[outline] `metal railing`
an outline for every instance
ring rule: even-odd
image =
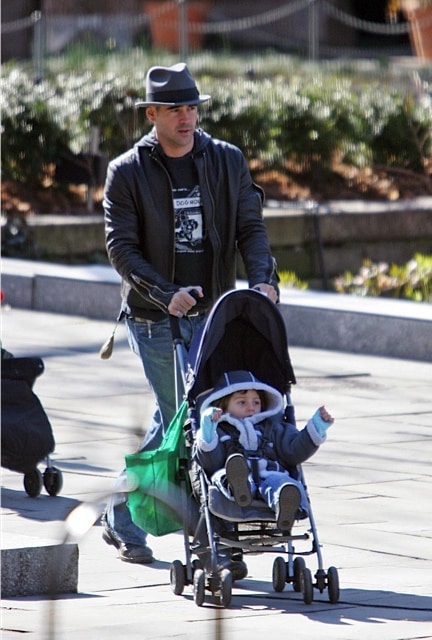
[[[187,34],[199,32],[208,35],[228,36],[234,32],[258,30],[281,21],[300,11],[307,11],[307,52],[310,60],[318,60],[320,56],[320,17],[324,15],[348,28],[382,36],[401,36],[409,33],[409,23],[380,23],[364,20],[338,8],[328,0],[289,0],[280,6],[254,14],[228,20],[215,21],[211,20],[201,23],[188,22],[186,8],[187,0],[173,0],[167,6],[179,5],[179,20],[178,25],[180,42],[179,53],[182,59],[187,59],[188,53]],[[47,51],[45,23],[47,19],[41,12],[35,11],[30,15],[1,25],[1,36],[29,29],[33,30],[32,52],[36,78],[42,77],[42,63]],[[136,31],[148,25],[150,19],[144,14],[122,14],[118,16],[105,16],[100,13],[91,15],[81,16],[77,28],[99,31],[109,31],[120,25],[125,30]],[[275,39],[275,44],[282,47],[281,37]],[[293,43],[291,38],[286,44],[287,48],[292,49]],[[167,9],[162,4],[160,20]],[[347,53],[347,46],[343,52]]]

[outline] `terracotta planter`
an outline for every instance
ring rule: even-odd
[[[150,29],[153,47],[161,49],[165,49],[174,52],[178,52],[180,47],[179,19],[180,13],[180,8],[178,4],[175,0],[146,0],[144,3],[144,10],[150,19]],[[188,39],[188,48],[192,50],[201,48],[204,40],[205,34],[199,31],[192,29],[194,25],[202,23],[206,21],[211,5],[210,0],[188,0],[186,3],[186,11]]]
[[[406,9],[405,12],[406,17],[410,25],[410,40],[413,51],[417,57],[422,58],[432,59],[432,6],[431,6],[414,9]]]

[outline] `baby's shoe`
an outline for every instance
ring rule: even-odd
[[[300,507],[298,511],[296,516],[296,520],[303,520],[308,518],[309,516],[309,514],[307,510],[301,507]]]
[[[291,532],[292,527],[297,516],[301,501],[301,495],[297,486],[291,484],[283,485],[279,493],[279,497],[276,509],[276,525],[279,530],[285,532]]]
[[[251,488],[249,482],[249,468],[246,460],[242,454],[232,454],[227,459],[225,467],[227,481],[233,495],[235,501],[239,506],[244,507],[249,506],[252,501],[252,497]]]

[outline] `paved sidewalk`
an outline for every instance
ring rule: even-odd
[[[430,504],[432,441],[431,363],[294,347],[290,351],[298,381],[292,392],[299,426],[324,402],[337,419],[325,444],[313,459],[304,465],[326,568],[334,564],[338,568],[342,594],[337,605],[329,604],[327,594],[314,593],[314,602],[307,606],[288,584],[282,593],[274,594],[271,580],[273,553],[248,557],[249,576],[234,587],[231,608],[223,610],[207,597],[204,607],[197,607],[188,586],[182,596],[174,596],[169,585],[169,564],[175,559],[185,560],[181,534],[148,539],[158,561],[150,566],[127,565],[117,559],[115,550],[102,543],[98,522],[78,539],[80,556],[78,594],[60,596],[53,602],[42,596],[3,598],[2,623],[4,640],[12,640],[25,633],[35,640],[154,639],[247,639],[263,637],[332,640],[400,640],[432,638],[432,520]],[[3,308],[3,345],[17,356],[39,355],[45,362],[45,373],[36,381],[35,390],[51,421],[57,443],[52,462],[64,472],[64,487],[55,499],[44,494],[34,500],[25,495],[21,475],[2,469],[2,547],[57,543],[65,537],[63,518],[81,501],[97,500],[111,490],[126,453],[135,449],[139,441],[138,432],[147,425],[154,406],[138,360],[128,349],[123,325],[118,330],[114,354],[108,362],[98,358],[99,348],[112,331],[113,323],[69,315]],[[316,556],[306,559],[313,574],[316,569]]]

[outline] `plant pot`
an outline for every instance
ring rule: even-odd
[[[153,47],[168,50],[172,52],[178,52],[180,47],[180,5],[174,0],[146,0],[144,3],[144,10],[150,20],[150,30]],[[207,0],[189,0],[185,3],[186,9],[186,22],[188,49],[195,50],[201,48],[204,40],[205,34],[199,30],[195,30],[194,27],[206,21],[211,5],[211,1]]]
[[[432,59],[432,5],[427,7],[422,7],[414,9],[405,9],[404,13],[410,25],[410,40],[413,51],[418,58]]]

